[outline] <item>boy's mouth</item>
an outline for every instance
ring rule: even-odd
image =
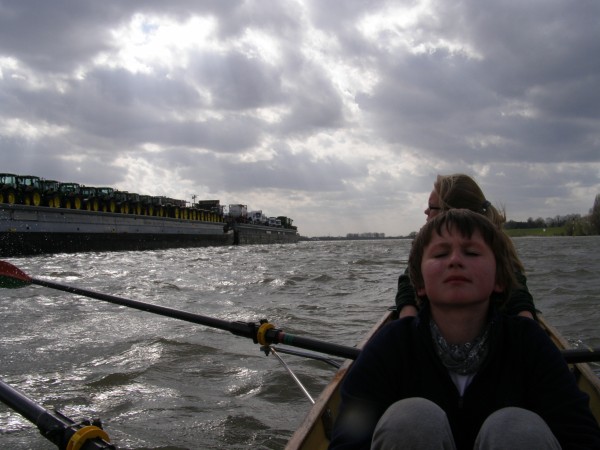
[[[449,276],[451,277],[447,277],[444,281],[445,283],[462,282],[467,282],[471,281],[467,278],[462,276]]]

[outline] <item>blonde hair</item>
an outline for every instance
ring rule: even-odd
[[[506,217],[504,209],[498,209],[491,204],[486,198],[483,192],[475,180],[469,176],[464,174],[452,174],[450,175],[438,175],[434,185],[434,189],[437,193],[439,198],[439,206],[443,212],[454,209],[467,209],[480,214],[486,217],[502,231],[506,221]],[[518,257],[512,241],[508,239],[508,244],[514,270],[524,273],[524,266]]]

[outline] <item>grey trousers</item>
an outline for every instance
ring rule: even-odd
[[[433,402],[422,398],[407,398],[399,401],[390,406],[380,419],[373,435],[371,449],[376,450],[406,449],[410,450],[457,450],[445,412]],[[474,450],[521,450],[541,449],[561,450],[560,445],[543,419],[535,413],[522,408],[508,407],[495,412],[486,419],[479,432],[474,446]]]

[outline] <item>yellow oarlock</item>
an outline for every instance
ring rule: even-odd
[[[110,442],[110,439],[107,433],[102,429],[96,426],[91,425],[85,426],[75,432],[71,437],[66,447],[66,450],[80,450],[85,443],[91,439],[100,438],[107,442]]]
[[[268,330],[276,327],[272,324],[267,322],[262,324],[259,328],[257,332],[257,339],[258,343],[264,346],[264,345],[268,345],[268,344],[265,339],[265,335]]]

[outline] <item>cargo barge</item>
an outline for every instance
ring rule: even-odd
[[[190,205],[184,200],[158,196],[141,195],[106,187],[94,187],[71,183],[64,183],[35,176],[0,173],[0,257],[52,253],[96,251],[147,250],[168,248],[283,243],[293,243],[299,240],[296,228],[289,217],[267,217],[258,210],[253,218],[247,213],[245,205],[229,205],[229,212],[225,214],[225,207],[217,200],[200,200]]]
[[[266,226],[186,219],[70,209],[39,206],[0,204],[0,257],[19,256],[54,253],[65,253],[97,251],[148,250],[170,248],[282,243],[291,243],[299,241],[296,230],[284,230]]]

